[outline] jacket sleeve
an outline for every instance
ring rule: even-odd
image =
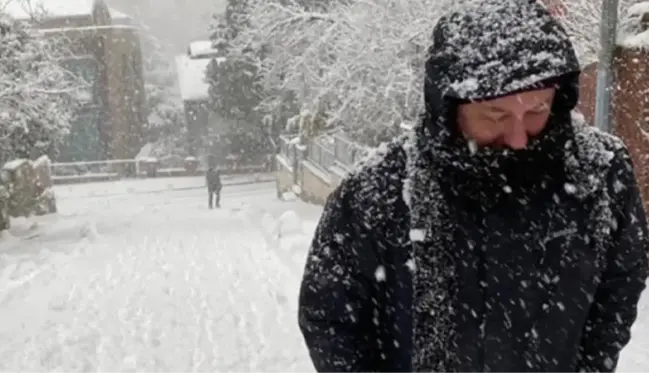
[[[376,344],[376,337],[372,337],[372,330],[376,328],[372,323],[371,287],[361,268],[366,267],[372,260],[371,253],[363,252],[364,244],[358,234],[358,222],[348,199],[343,191],[345,187],[344,181],[328,198],[309,251],[300,290],[298,315],[300,328],[309,351],[311,359],[318,372],[355,372],[372,370],[372,346]]]
[[[617,190],[612,207],[616,215],[617,227],[614,232],[612,244],[607,255],[607,266],[595,296],[583,334],[577,371],[596,372],[611,372],[615,370],[621,349],[630,341],[630,330],[637,317],[637,306],[641,293],[644,289],[648,271],[648,240],[647,223],[643,206],[629,156],[625,150],[622,160],[622,164],[614,178],[611,193]]]

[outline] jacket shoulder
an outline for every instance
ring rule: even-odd
[[[576,139],[581,148],[590,148],[591,155],[598,155],[592,152],[628,152],[624,143],[619,137],[612,134],[607,133],[588,123],[585,119],[582,114],[573,111],[572,116],[572,124],[575,131]]]
[[[388,201],[401,194],[402,182],[405,176],[406,154],[403,145],[403,139],[400,137],[388,143],[385,143],[374,149],[360,161],[357,165],[341,182],[341,187],[348,190],[359,201],[365,200],[379,203],[383,201]]]
[[[375,149],[357,164],[355,168],[344,177],[340,184],[331,195],[331,199],[336,200],[327,202],[341,204],[350,211],[352,219],[362,221],[366,227],[374,227],[378,221],[387,221],[386,215],[402,207],[407,208],[403,200],[403,182],[406,171],[406,155],[403,145],[403,138],[397,138],[391,142],[383,144]]]
[[[573,126],[575,133],[575,141],[577,157],[569,158],[568,167],[572,167],[574,173],[581,176],[580,179],[586,184],[590,184],[590,189],[597,189],[605,182],[610,192],[616,193],[620,188],[618,184],[620,179],[636,182],[633,170],[633,163],[628,148],[620,138],[612,134],[607,133],[587,123],[581,114],[573,114]]]

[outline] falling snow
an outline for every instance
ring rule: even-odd
[[[645,289],[649,233],[632,164],[639,155],[616,137],[595,129],[571,107],[551,117],[554,123],[519,151],[490,146],[458,130],[453,115],[457,102],[474,102],[552,84],[562,90],[561,104],[576,105],[576,71],[596,56],[599,9],[566,1],[567,13],[581,16],[557,19],[533,3],[510,0],[442,0],[313,2],[257,1],[187,2],[181,9],[171,0],[0,0],[0,214],[4,223],[8,178],[31,158],[45,170],[54,166],[44,154],[56,154],[68,138],[87,132],[104,143],[107,129],[126,132],[126,159],[136,154],[143,164],[171,163],[177,172],[233,144],[225,133],[264,139],[264,144],[224,150],[223,158],[270,149],[260,157],[268,164],[277,148],[299,159],[289,174],[277,163],[270,181],[235,175],[225,181],[219,209],[208,210],[203,177],[149,178],[53,187],[40,195],[56,198],[58,214],[11,218],[11,228],[0,231],[0,362],[3,371],[394,371],[649,370],[649,296]],[[114,56],[110,41],[71,60],[108,58],[89,78],[61,67],[74,48],[43,36],[76,29],[102,34],[109,27],[116,41],[126,29],[135,34],[131,52]],[[649,32],[644,24],[649,3],[623,0],[618,46],[636,49],[649,47]],[[101,105],[104,101],[129,103],[123,120]],[[135,92],[95,84],[100,75]],[[72,128],[77,106],[93,113]],[[358,163],[344,165],[340,155],[353,151]],[[92,177],[125,177],[119,173],[102,169]],[[94,153],[99,146],[83,138],[78,142]],[[297,128],[283,143],[277,143],[281,131]],[[331,141],[314,146],[314,132]],[[90,174],[87,161],[72,166]],[[350,143],[333,141],[332,133],[341,134]],[[77,175],[59,175],[57,180],[71,181]],[[325,200],[324,207],[300,201]],[[283,176],[292,184],[279,191]]]

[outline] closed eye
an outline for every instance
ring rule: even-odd
[[[548,103],[543,103],[534,108],[533,108],[528,112],[530,113],[539,114],[543,113],[547,113],[550,109],[550,105],[546,104]]]

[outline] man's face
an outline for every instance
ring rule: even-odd
[[[538,135],[546,126],[551,110],[552,103],[555,92],[554,88],[543,89],[519,93],[490,100],[459,105],[457,121],[460,130],[466,138],[475,141],[478,146],[492,146],[501,148],[522,149],[527,146],[529,138]]]

